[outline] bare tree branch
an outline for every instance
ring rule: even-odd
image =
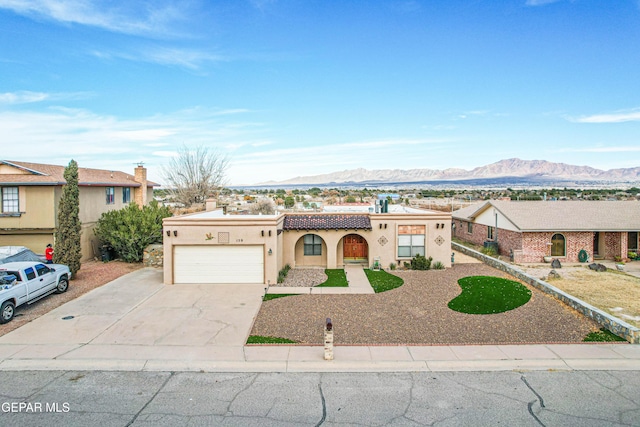
[[[190,150],[185,144],[178,152],[178,156],[171,159],[168,166],[162,168],[163,177],[167,186],[175,201],[183,204],[187,207],[195,203],[202,203],[211,197],[217,198],[219,190],[226,184],[226,172],[229,162],[228,158],[217,151],[203,145]]]

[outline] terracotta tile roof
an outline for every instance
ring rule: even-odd
[[[63,166],[14,161],[0,160],[0,164],[4,164],[17,167],[29,173],[11,174],[0,174],[0,183],[5,183],[29,185],[63,185],[66,183],[63,176],[65,167]],[[124,172],[85,168],[78,168],[79,186],[107,186],[140,187],[139,183],[135,181],[134,176]],[[158,184],[148,180],[147,186],[158,186]]]
[[[494,208],[510,221],[521,231],[640,231],[640,202],[635,201],[504,201],[491,200],[484,203],[472,206],[456,211],[452,215],[454,219],[473,220],[487,209]]]
[[[372,228],[369,216],[365,215],[338,215],[317,214],[313,215],[286,215],[284,219],[283,230],[315,230],[348,229],[359,230],[357,229],[371,230]]]

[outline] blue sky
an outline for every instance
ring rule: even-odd
[[[228,182],[237,185],[352,169],[472,168],[507,158],[541,159],[606,169],[640,166],[640,0],[505,0],[501,1],[437,0],[428,1],[200,0],[170,1],[0,0],[0,136],[3,159],[66,165],[72,157],[82,166],[131,172],[136,162],[144,160],[151,178],[162,182],[161,169],[181,146],[205,145],[229,157]]]

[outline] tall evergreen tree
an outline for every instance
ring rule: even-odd
[[[78,165],[75,160],[71,160],[69,164],[65,169],[64,176],[66,183],[63,187],[62,194],[58,210],[58,224],[55,236],[55,243],[54,252],[55,262],[66,265],[71,269],[72,279],[80,268],[81,252],[81,223],[79,217]]]

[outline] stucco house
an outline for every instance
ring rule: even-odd
[[[479,245],[489,242],[497,242],[500,254],[510,256],[514,262],[529,263],[542,262],[545,256],[568,262],[579,262],[581,251],[588,256],[588,260],[626,258],[628,251],[637,251],[640,226],[640,202],[636,201],[514,201],[490,200],[453,212],[452,235],[458,239]]]
[[[54,235],[57,225],[57,211],[62,192],[62,187],[67,183],[64,179],[64,166],[13,161],[0,160],[0,190],[2,202],[0,210],[0,246],[25,246],[37,253],[42,253],[48,243],[54,243]],[[137,166],[133,175],[117,171],[82,168],[78,171],[79,176],[80,220],[82,224],[82,259],[86,260],[98,255],[93,229],[101,214],[110,210],[119,209],[134,201],[140,205],[146,204],[153,199],[153,188],[156,184],[147,180],[146,168]]]
[[[333,269],[352,263],[370,266],[377,262],[386,269],[392,263],[400,265],[419,253],[440,262],[449,268],[451,264],[451,214],[421,210],[391,204],[384,214],[372,206],[349,207],[340,212],[340,207],[333,206],[330,212],[310,213],[281,213],[273,215],[224,215],[221,209],[164,219],[164,283],[169,284],[194,283],[253,283],[276,284],[279,270],[287,263],[292,267],[311,266]]]

